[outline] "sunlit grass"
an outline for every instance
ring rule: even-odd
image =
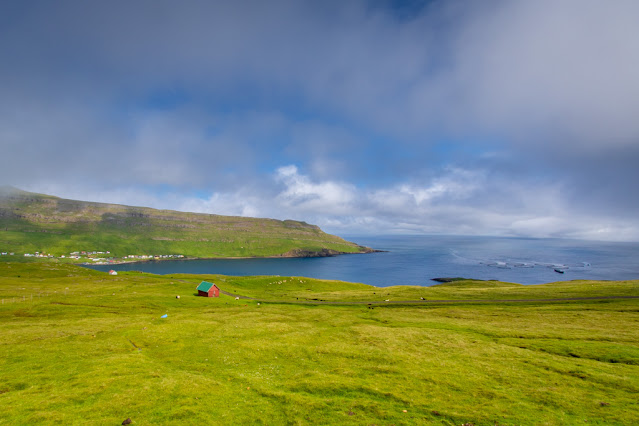
[[[60,423],[81,424],[118,424],[129,416],[136,424],[162,424],[176,422],[187,424],[465,424],[633,424],[638,423],[639,361],[639,300],[623,300],[494,304],[454,303],[450,304],[367,306],[300,305],[193,296],[201,277],[189,275],[159,276],[134,272],[112,276],[71,265],[33,264],[0,264],[0,406],[0,424]],[[637,295],[637,283],[561,283],[538,286],[461,284],[428,288],[376,288],[365,285],[285,277],[209,277],[223,289],[266,299],[324,298],[362,300],[373,295],[393,299],[467,299],[475,296],[487,299],[540,298],[622,294]]]

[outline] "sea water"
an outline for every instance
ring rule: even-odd
[[[259,275],[299,276],[364,283],[382,287],[397,285],[413,285],[428,286],[436,283],[431,278],[446,277],[457,277],[531,284],[580,279],[599,280],[618,280],[639,279],[639,243],[602,242],[577,240],[452,236],[421,236],[345,236],[347,240],[383,251],[378,253],[345,255],[321,258],[233,259],[170,261],[160,261],[113,265],[89,265],[94,269],[106,271],[113,269],[117,271],[134,270],[160,274],[184,273],[201,274],[218,274],[238,276]]]

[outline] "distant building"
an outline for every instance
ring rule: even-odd
[[[111,270],[107,273],[109,273],[109,275],[117,275],[117,272],[115,270]]]
[[[219,297],[219,288],[214,284],[209,282],[203,281],[197,288],[199,297],[200,296],[207,297]]]

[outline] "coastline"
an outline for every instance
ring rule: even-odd
[[[92,263],[84,262],[76,264],[83,266],[96,266],[113,265],[132,264],[158,262],[184,261],[201,260],[233,260],[252,259],[307,258],[332,257],[343,255],[357,255],[384,252],[388,251],[374,249],[366,247],[367,251],[355,252],[339,252],[326,249],[320,252],[316,252],[300,251],[297,255],[286,253],[280,255],[260,256],[210,257],[193,257],[171,258],[147,259],[121,260],[107,263],[99,262]]]

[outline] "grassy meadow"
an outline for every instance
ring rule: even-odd
[[[377,288],[359,284],[291,277],[240,277],[177,275],[161,276],[132,272],[113,276],[69,264],[0,262],[0,424],[119,424],[129,416],[134,424],[393,424],[492,425],[639,424],[639,299],[495,303],[488,300],[639,295],[639,282],[574,282],[530,286],[493,282],[463,281],[426,288],[410,287]],[[213,280],[224,290],[260,299],[210,298],[195,297],[195,288],[202,279]],[[385,302],[380,305],[332,305],[284,303],[314,300]],[[427,300],[424,305],[401,305],[398,300]],[[468,298],[485,302],[462,302]]]

